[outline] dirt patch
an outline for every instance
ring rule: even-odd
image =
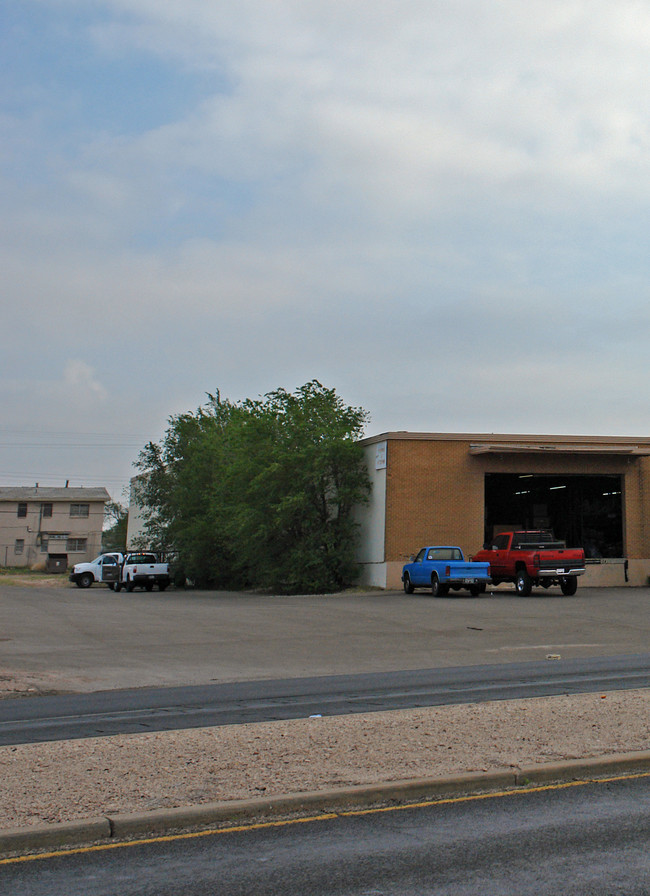
[[[67,690],[61,687],[61,677],[59,673],[50,675],[46,673],[34,675],[17,675],[0,669],[0,699],[9,699],[25,697],[52,695],[73,692],[73,687]]]
[[[11,585],[31,587],[52,587],[57,588],[68,587],[72,587],[67,574],[26,573],[8,572],[0,572],[0,585]]]

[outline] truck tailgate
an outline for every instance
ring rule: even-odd
[[[449,573],[449,578],[454,579],[474,579],[479,578],[484,579],[489,577],[489,563],[485,562],[467,562],[453,561],[446,565],[450,566]]]

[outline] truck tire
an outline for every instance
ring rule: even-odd
[[[532,580],[525,569],[521,569],[516,572],[515,585],[516,593],[520,596],[526,597],[530,595],[532,590]]]
[[[129,593],[133,592],[135,585],[130,579],[127,579],[126,586],[126,591]]]
[[[431,581],[431,592],[434,597],[440,597],[447,596],[449,592],[449,585],[441,584],[437,575],[438,574],[433,573]]]
[[[578,585],[578,581],[576,576],[569,576],[560,578],[560,584],[563,595],[567,596],[571,596],[575,594],[577,590]]]
[[[94,581],[94,575],[90,572],[83,572],[79,577],[77,581],[78,587],[83,588],[88,588],[92,585]]]
[[[405,594],[412,594],[414,591],[414,587],[411,582],[408,573],[405,573],[403,580],[403,586]]]
[[[117,594],[118,593],[122,590],[121,589],[122,586],[120,582],[116,582],[115,584],[114,582],[114,590]]]

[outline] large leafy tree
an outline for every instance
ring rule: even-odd
[[[102,533],[102,551],[106,552],[117,551],[125,551],[127,537],[128,509],[118,502],[110,501],[105,505],[104,518],[104,529]]]
[[[346,406],[336,392],[313,380],[292,393],[280,388],[257,400],[232,403],[215,394],[195,413],[173,417],[161,445],[148,444],[137,462],[142,472],[141,497],[148,511],[148,535],[160,548],[174,548],[183,574],[203,585],[236,585],[268,588],[284,592],[315,592],[337,590],[353,581],[357,571],[355,555],[357,529],[352,508],[367,500],[370,485],[359,441],[368,417],[363,409]]]

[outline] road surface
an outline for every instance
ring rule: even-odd
[[[257,896],[429,896],[492,896],[578,896],[647,896],[650,886],[650,776],[601,783],[576,784],[449,800],[413,808],[389,807],[384,811],[332,814],[287,824],[247,825],[238,830],[158,840],[0,864],[0,888],[13,896],[170,896],[232,896],[251,893]]]
[[[0,746],[68,739],[301,718],[317,715],[339,715],[453,704],[650,687],[650,653],[629,656],[520,663],[500,665],[384,672],[379,673],[231,683],[169,688],[147,688],[0,701]]]

